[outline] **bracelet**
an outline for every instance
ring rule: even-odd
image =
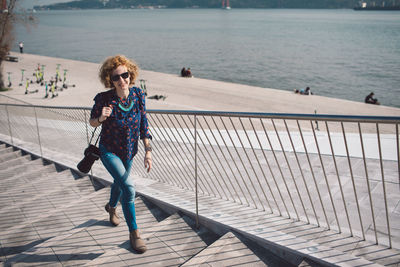
[[[152,147],[150,146],[146,147],[145,148],[145,152],[151,152],[152,151]]]
[[[97,120],[101,125],[104,121],[100,121],[99,118],[101,117],[98,117]]]

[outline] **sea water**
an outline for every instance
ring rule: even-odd
[[[364,12],[349,10],[266,9],[233,9],[229,10],[211,9],[158,9],[47,11],[36,11],[37,25],[26,30],[22,25],[16,28],[16,42],[12,50],[18,51],[18,41],[24,41],[24,50],[28,53],[101,63],[107,56],[122,53],[133,59],[144,69],[178,75],[182,67],[190,67],[196,77],[292,91],[309,86],[314,94],[363,102],[366,95],[373,91],[383,105],[400,107],[400,12],[392,11],[378,11]],[[252,92],[242,92],[244,97]]]

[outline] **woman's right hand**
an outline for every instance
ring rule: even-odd
[[[102,110],[102,112],[99,118],[100,121],[103,122],[111,115],[112,111],[112,105],[111,105],[107,107],[103,107]]]

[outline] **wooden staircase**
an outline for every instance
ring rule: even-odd
[[[130,247],[127,227],[124,221],[117,227],[113,227],[108,221],[108,214],[103,208],[109,197],[110,187],[96,179],[84,176],[72,170],[33,156],[5,144],[0,144],[0,266],[69,266],[73,265],[96,266],[295,266],[284,259],[278,257],[263,247],[237,233],[227,231],[219,235],[203,225],[197,229],[192,218],[180,212],[169,213],[141,195],[136,198],[137,223],[149,249],[145,254],[137,254]],[[300,261],[301,266],[320,266],[315,263]],[[123,219],[120,205],[118,211]]]

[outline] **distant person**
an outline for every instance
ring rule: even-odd
[[[161,100],[159,99],[165,100],[167,97],[163,95],[152,95],[154,96],[150,96],[146,98],[150,99]]]
[[[23,42],[19,42],[19,45],[20,53],[23,53],[23,46],[24,48]]]
[[[294,89],[294,92],[302,95],[312,95],[314,94],[310,91],[310,87],[306,87],[306,89],[302,89],[298,90],[299,89]]]
[[[189,67],[186,71],[186,76],[184,77],[192,77],[191,69]]]
[[[182,68],[181,72],[181,76],[184,77],[192,77],[191,69],[190,68],[186,69],[185,67],[183,68]]]
[[[365,103],[371,104],[375,104],[379,105],[380,103],[379,104],[378,99],[374,98],[373,99],[374,94],[372,91],[370,94],[366,96],[365,101]]]
[[[181,76],[184,77],[185,77],[186,72],[186,68],[184,66],[181,70]]]
[[[300,90],[300,94],[305,95],[310,95],[314,94],[310,91],[310,87],[306,87],[305,91],[304,89],[302,89]]]

